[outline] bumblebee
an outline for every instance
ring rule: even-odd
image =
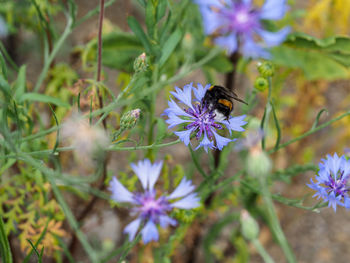
[[[232,112],[234,108],[233,101],[234,100],[247,104],[246,102],[238,98],[238,97],[234,92],[227,89],[221,86],[215,85],[209,88],[206,92],[202,100],[202,104],[204,104],[210,111],[214,111],[216,115],[214,119],[221,120],[228,120],[231,112]]]

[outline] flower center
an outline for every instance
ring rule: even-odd
[[[194,106],[194,110],[190,108],[189,109],[185,109],[186,112],[194,117],[194,121],[185,127],[185,129],[190,129],[194,128],[195,131],[197,131],[196,138],[199,140],[203,134],[204,133],[206,133],[209,138],[213,138],[213,132],[212,134],[211,127],[213,127],[218,129],[222,129],[221,125],[215,123],[215,114],[212,110],[208,110],[206,105],[205,105],[201,103],[201,104]]]
[[[232,31],[236,31],[238,33],[244,34],[248,34],[252,32],[256,28],[260,27],[260,25],[257,13],[250,5],[239,3],[240,4],[235,4],[231,7],[222,9],[220,11],[222,17],[226,18],[226,25],[222,30],[227,32],[222,33],[228,33]]]
[[[337,175],[333,177],[331,173],[329,176],[330,179],[329,182],[325,185],[328,186],[328,191],[332,191],[337,195],[345,196],[343,195],[350,190],[349,186],[348,188],[347,185],[347,177],[349,176],[344,176],[344,171],[340,171]]]
[[[169,203],[166,199],[166,198],[162,196],[157,199],[156,199],[154,191],[147,191],[144,193],[140,193],[136,195],[135,199],[140,206],[136,208],[136,212],[139,212],[141,217],[144,219],[149,219],[156,223],[158,222],[159,218],[160,215],[164,215],[167,211],[171,210],[170,204]]]
[[[243,25],[247,24],[249,20],[249,16],[247,12],[243,11],[242,12],[238,12],[235,17],[236,23],[242,25]]]

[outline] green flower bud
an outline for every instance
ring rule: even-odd
[[[145,53],[143,53],[135,59],[134,64],[134,70],[136,73],[141,72],[142,72],[146,71],[148,67],[147,58]]]
[[[258,77],[255,81],[254,86],[254,88],[261,92],[265,91],[268,87],[268,83],[267,79],[262,77]]]
[[[129,111],[122,115],[124,116],[121,117],[120,126],[120,130],[124,130],[131,129],[136,125],[140,116],[141,109],[135,109],[130,111]]]
[[[244,209],[241,213],[240,219],[241,227],[241,231],[244,237],[245,238],[250,241],[257,239],[259,234],[259,226],[255,219],[245,210]]]
[[[272,77],[274,74],[275,70],[274,66],[271,62],[267,61],[261,63],[260,64],[259,62],[257,67],[259,72],[261,75],[261,76],[266,78],[268,77]]]
[[[193,37],[190,33],[186,33],[184,36],[182,43],[183,48],[186,50],[190,50],[194,48],[194,43],[195,45],[193,38]]]
[[[184,223],[190,223],[195,219],[196,213],[196,209],[194,210],[179,210],[177,209],[173,211],[173,214],[176,219]]]
[[[246,166],[248,173],[252,175],[257,177],[260,176],[266,177],[270,172],[272,168],[272,164],[270,159],[266,152],[265,152],[258,148],[253,148],[250,152],[246,160]]]

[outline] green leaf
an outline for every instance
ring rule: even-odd
[[[7,68],[6,64],[5,59],[1,51],[0,52],[0,62],[1,66],[2,74],[3,75],[6,80],[7,78]]]
[[[179,29],[178,29],[170,35],[169,39],[165,42],[163,47],[162,49],[162,53],[161,57],[159,61],[159,65],[162,66],[167,60],[175,49],[182,37],[182,31]]]
[[[287,41],[282,45],[271,50],[274,63],[291,68],[301,69],[304,73],[306,78],[310,80],[323,79],[329,80],[344,79],[348,78],[350,75],[349,66],[350,68],[350,38],[342,36],[331,37],[324,39],[318,39],[303,33],[295,33],[290,35]]]
[[[164,120],[160,118],[157,118],[157,136],[156,134],[155,144],[158,144],[162,142],[162,141],[166,136],[167,130],[167,126]]]
[[[133,17],[128,17],[127,22],[128,20],[128,24],[131,29],[135,34],[136,36],[141,42],[146,51],[146,53],[150,54],[154,53],[152,51],[152,47],[147,36],[146,35],[138,21]]]
[[[0,76],[0,90],[2,90],[6,98],[6,99],[10,99],[11,97],[11,88],[6,79],[1,75]]]
[[[281,130],[278,119],[276,113],[274,105],[272,102],[270,102],[272,110],[274,120],[276,129],[277,131],[277,136],[275,146],[274,148],[275,150],[278,149],[280,143],[281,137]]]
[[[135,35],[127,33],[121,32],[113,32],[103,37],[102,61],[105,66],[116,69],[125,71],[129,73],[133,72],[133,64],[135,60],[144,50],[143,46],[139,39],[137,39]],[[96,42],[91,51],[96,55]]]
[[[156,10],[155,1],[149,1],[151,0],[147,1],[146,5],[145,16],[146,14],[145,20],[147,28],[147,31],[150,38],[153,39],[156,26]]]
[[[42,94],[38,93],[25,93],[21,98],[21,102],[26,101],[34,101],[46,103],[50,103],[58,106],[65,107],[70,107],[70,105],[68,103],[61,100],[57,98]]]
[[[14,95],[16,100],[19,100],[21,96],[25,93],[26,87],[26,67],[24,64],[19,70],[17,80],[16,80],[14,88],[15,88],[15,95]]]
[[[159,3],[157,7],[157,22],[163,18],[166,12],[166,8],[168,3],[167,0],[159,0]]]
[[[0,250],[1,254],[2,262],[11,263],[12,263],[12,256],[10,248],[9,242],[6,235],[5,226],[2,218],[0,215]]]
[[[227,73],[232,71],[233,69],[233,65],[224,53],[223,51],[222,53],[221,53],[210,60],[204,65],[205,67],[214,69],[219,72],[222,73]],[[196,52],[196,60],[198,61],[202,58],[207,54],[208,54],[209,50],[201,50]]]
[[[320,113],[318,113],[316,118],[311,128],[312,129],[314,129],[318,126],[319,120],[323,112],[329,113],[328,112],[328,110],[327,109],[323,109],[318,112]]]

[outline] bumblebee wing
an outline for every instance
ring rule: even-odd
[[[230,94],[226,94],[229,96],[233,99],[237,101],[241,102],[247,105],[248,105],[248,103],[238,97],[238,96],[235,92],[231,91]]]

